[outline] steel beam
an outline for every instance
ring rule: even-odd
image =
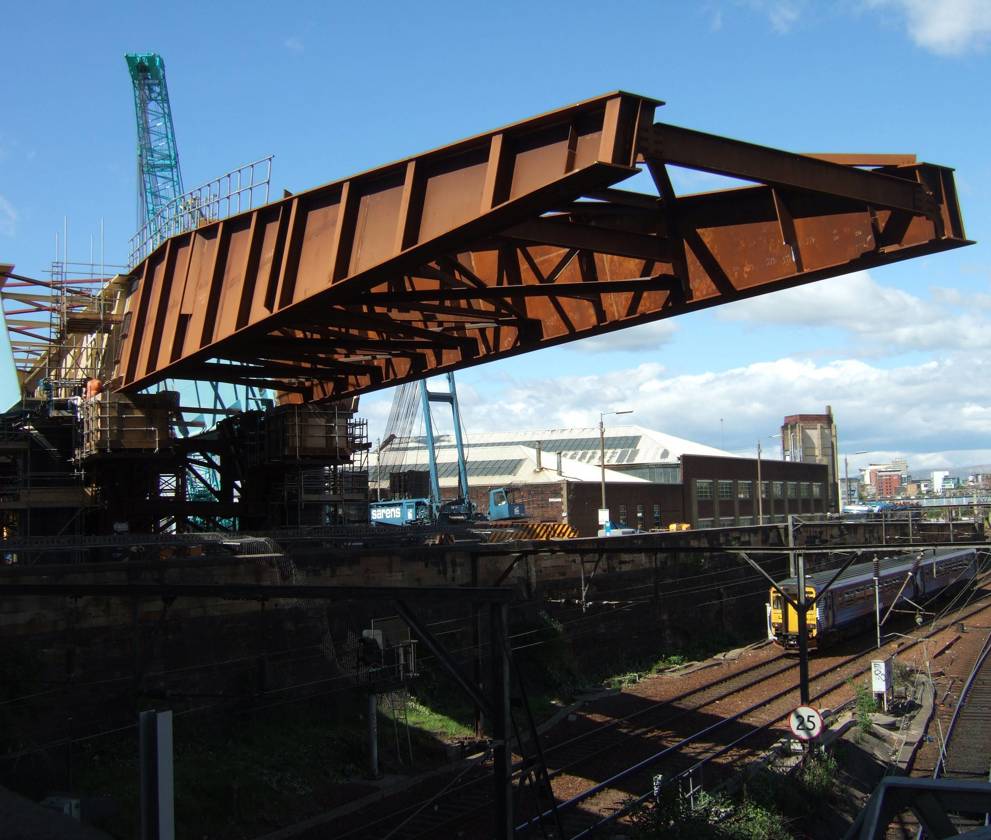
[[[814,157],[778,150],[675,126],[659,123],[644,131],[640,149],[645,159],[657,159],[676,165],[770,185],[790,187],[843,197],[867,204],[933,216],[936,211],[936,203],[918,181],[868,171],[834,162],[825,156]]]
[[[277,598],[296,598],[342,600],[429,600],[489,603],[507,603],[515,599],[516,594],[513,589],[497,587],[397,587],[259,584],[203,584],[157,583],[91,584],[57,583],[31,584],[0,581],[0,592],[5,596],[126,597],[156,598],[199,597],[233,600],[265,600]]]
[[[913,155],[802,155],[652,122],[658,101],[618,91],[402,161],[179,235],[160,246],[138,269],[122,330],[122,358],[111,387],[133,392],[168,377],[244,382],[277,388],[289,402],[337,399],[752,296],[967,245],[951,169],[915,162]],[[665,168],[671,163],[753,181],[757,185],[691,196],[676,196]],[[656,196],[614,187],[635,172],[636,163],[645,163],[659,188]]]

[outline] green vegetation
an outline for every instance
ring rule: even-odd
[[[325,811],[356,795],[366,770],[364,703],[337,713],[316,702],[312,705],[296,704],[263,713],[248,712],[219,717],[179,716],[175,722],[175,773],[177,836],[224,840],[251,837]],[[545,613],[537,615],[529,628],[513,628],[525,640],[516,656],[536,722],[544,721],[573,699],[577,689],[588,686],[629,684],[729,646],[725,638],[698,640],[679,648],[673,645],[662,655],[593,656],[593,648],[583,649],[578,657],[564,626]],[[420,771],[446,757],[445,742],[471,739],[474,734],[474,711],[471,703],[446,673],[435,668],[416,679],[406,712],[409,729],[393,719],[387,702],[380,705],[380,758],[384,771],[407,769],[409,756]],[[135,730],[79,743],[72,750],[73,792],[86,796],[113,795],[119,812],[99,827],[120,838],[135,836],[138,816],[138,748]],[[25,690],[27,664],[7,657],[0,671],[7,678],[0,683],[0,696]],[[757,825],[762,817],[748,804],[739,819]],[[521,732],[526,730],[525,715],[517,708],[513,711]]]
[[[723,795],[697,794],[694,804],[680,795],[674,784],[663,789],[656,803],[642,809],[634,815],[635,836],[641,840],[766,840],[789,840],[802,834],[801,828],[806,822],[810,825],[820,817],[826,808],[833,789],[837,766],[835,760],[827,754],[814,754],[805,761],[797,773],[787,774],[771,770],[761,770],[748,781],[739,796],[733,798]]]
[[[682,665],[689,661],[686,656],[679,654],[667,654],[658,659],[644,663],[645,667],[607,677],[603,680],[603,684],[611,688],[620,688],[640,682],[644,678],[658,674],[668,669]]]
[[[855,708],[857,723],[861,733],[866,734],[870,732],[873,724],[872,715],[878,711],[878,705],[876,700],[868,685],[865,683],[855,685]]]
[[[249,837],[333,806],[332,789],[339,782],[359,774],[364,763],[362,730],[334,725],[321,710],[296,707],[282,717],[250,721],[243,718],[195,722],[177,718],[175,729],[175,789],[177,836],[224,840]],[[133,732],[126,737],[83,742],[74,762],[76,790],[83,795],[99,795],[112,791],[119,806],[119,814],[100,826],[119,838],[133,837],[137,832],[138,806],[138,746]]]
[[[474,730],[466,719],[465,708],[458,707],[457,717],[453,717],[426,705],[415,697],[411,697],[407,705],[407,721],[411,727],[444,737],[451,740],[470,737],[474,734]]]

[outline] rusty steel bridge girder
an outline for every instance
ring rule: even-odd
[[[915,161],[912,155],[802,155],[654,122],[657,100],[618,91],[293,196],[171,238],[136,268],[122,331],[114,388],[137,391],[169,376],[269,386],[300,402],[338,399],[415,379],[846,273],[967,245],[951,169]],[[693,168],[755,183],[710,193],[676,196],[667,165]],[[657,196],[622,190],[614,186],[637,172],[645,164],[658,190]]]

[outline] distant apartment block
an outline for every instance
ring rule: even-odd
[[[941,494],[945,488],[944,485],[945,481],[949,475],[949,471],[945,470],[936,470],[931,472],[932,490],[937,495]]]
[[[881,498],[892,498],[898,495],[899,489],[902,485],[902,475],[900,471],[892,470],[882,470],[877,472],[875,481],[876,495]]]

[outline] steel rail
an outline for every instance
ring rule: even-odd
[[[727,680],[713,680],[713,681],[642,709],[630,715],[618,718],[591,731],[559,743],[544,748],[544,755],[548,756],[575,743],[587,740],[602,734],[606,731],[636,718],[656,711],[660,707],[667,706],[719,686]],[[489,775],[472,780],[452,790],[449,795],[457,795],[470,810],[462,809],[460,813],[450,815],[448,822],[465,817],[491,804],[489,800],[479,801],[464,798],[466,793],[474,786],[489,783]],[[782,651],[770,660],[750,666],[728,678],[730,680],[767,667],[785,658],[786,654]],[[681,710],[671,718],[672,720],[724,698],[741,688],[737,686],[691,709]],[[548,775],[553,778],[578,761],[587,760],[590,756],[615,747],[614,745],[583,757],[562,767],[548,770]],[[341,836],[342,840],[347,837],[357,836],[367,829],[367,824]],[[523,761],[514,763],[513,779],[518,779],[523,768]],[[376,821],[373,825],[390,821],[405,812],[401,811]],[[796,666],[790,665],[770,676],[774,676]],[[768,679],[767,674],[760,679]]]
[[[966,706],[972,687],[982,671],[986,660],[991,652],[991,634],[989,634],[962,689],[941,746],[939,756],[933,771],[932,778],[937,780],[943,771],[950,741],[955,731],[959,719]]]
[[[596,794],[637,773],[650,767],[688,745],[725,726],[739,722],[741,718],[795,691],[795,687],[789,687],[754,704],[733,716],[714,723],[605,780],[564,802],[557,805],[558,812],[563,812],[573,808]],[[744,741],[761,733],[788,717],[789,711],[760,726],[699,762],[690,769],[695,769],[724,754]],[[615,813],[609,815],[570,839],[575,840],[589,836],[594,831],[620,818],[652,795],[652,790]],[[846,667],[877,650],[872,646],[814,675],[814,680]],[[814,693],[813,698],[821,698],[843,687],[850,677],[844,678]],[[545,812],[517,826],[516,832],[527,830],[539,820],[548,817]],[[930,632],[922,639],[927,639],[939,632],[946,629],[948,625],[933,627],[935,621],[930,624]],[[899,650],[909,650],[922,643],[922,640],[915,640]],[[987,609],[986,604],[972,610],[968,616]],[[857,671],[857,676],[871,670],[869,665]],[[682,777],[683,771],[664,784],[668,784]]]

